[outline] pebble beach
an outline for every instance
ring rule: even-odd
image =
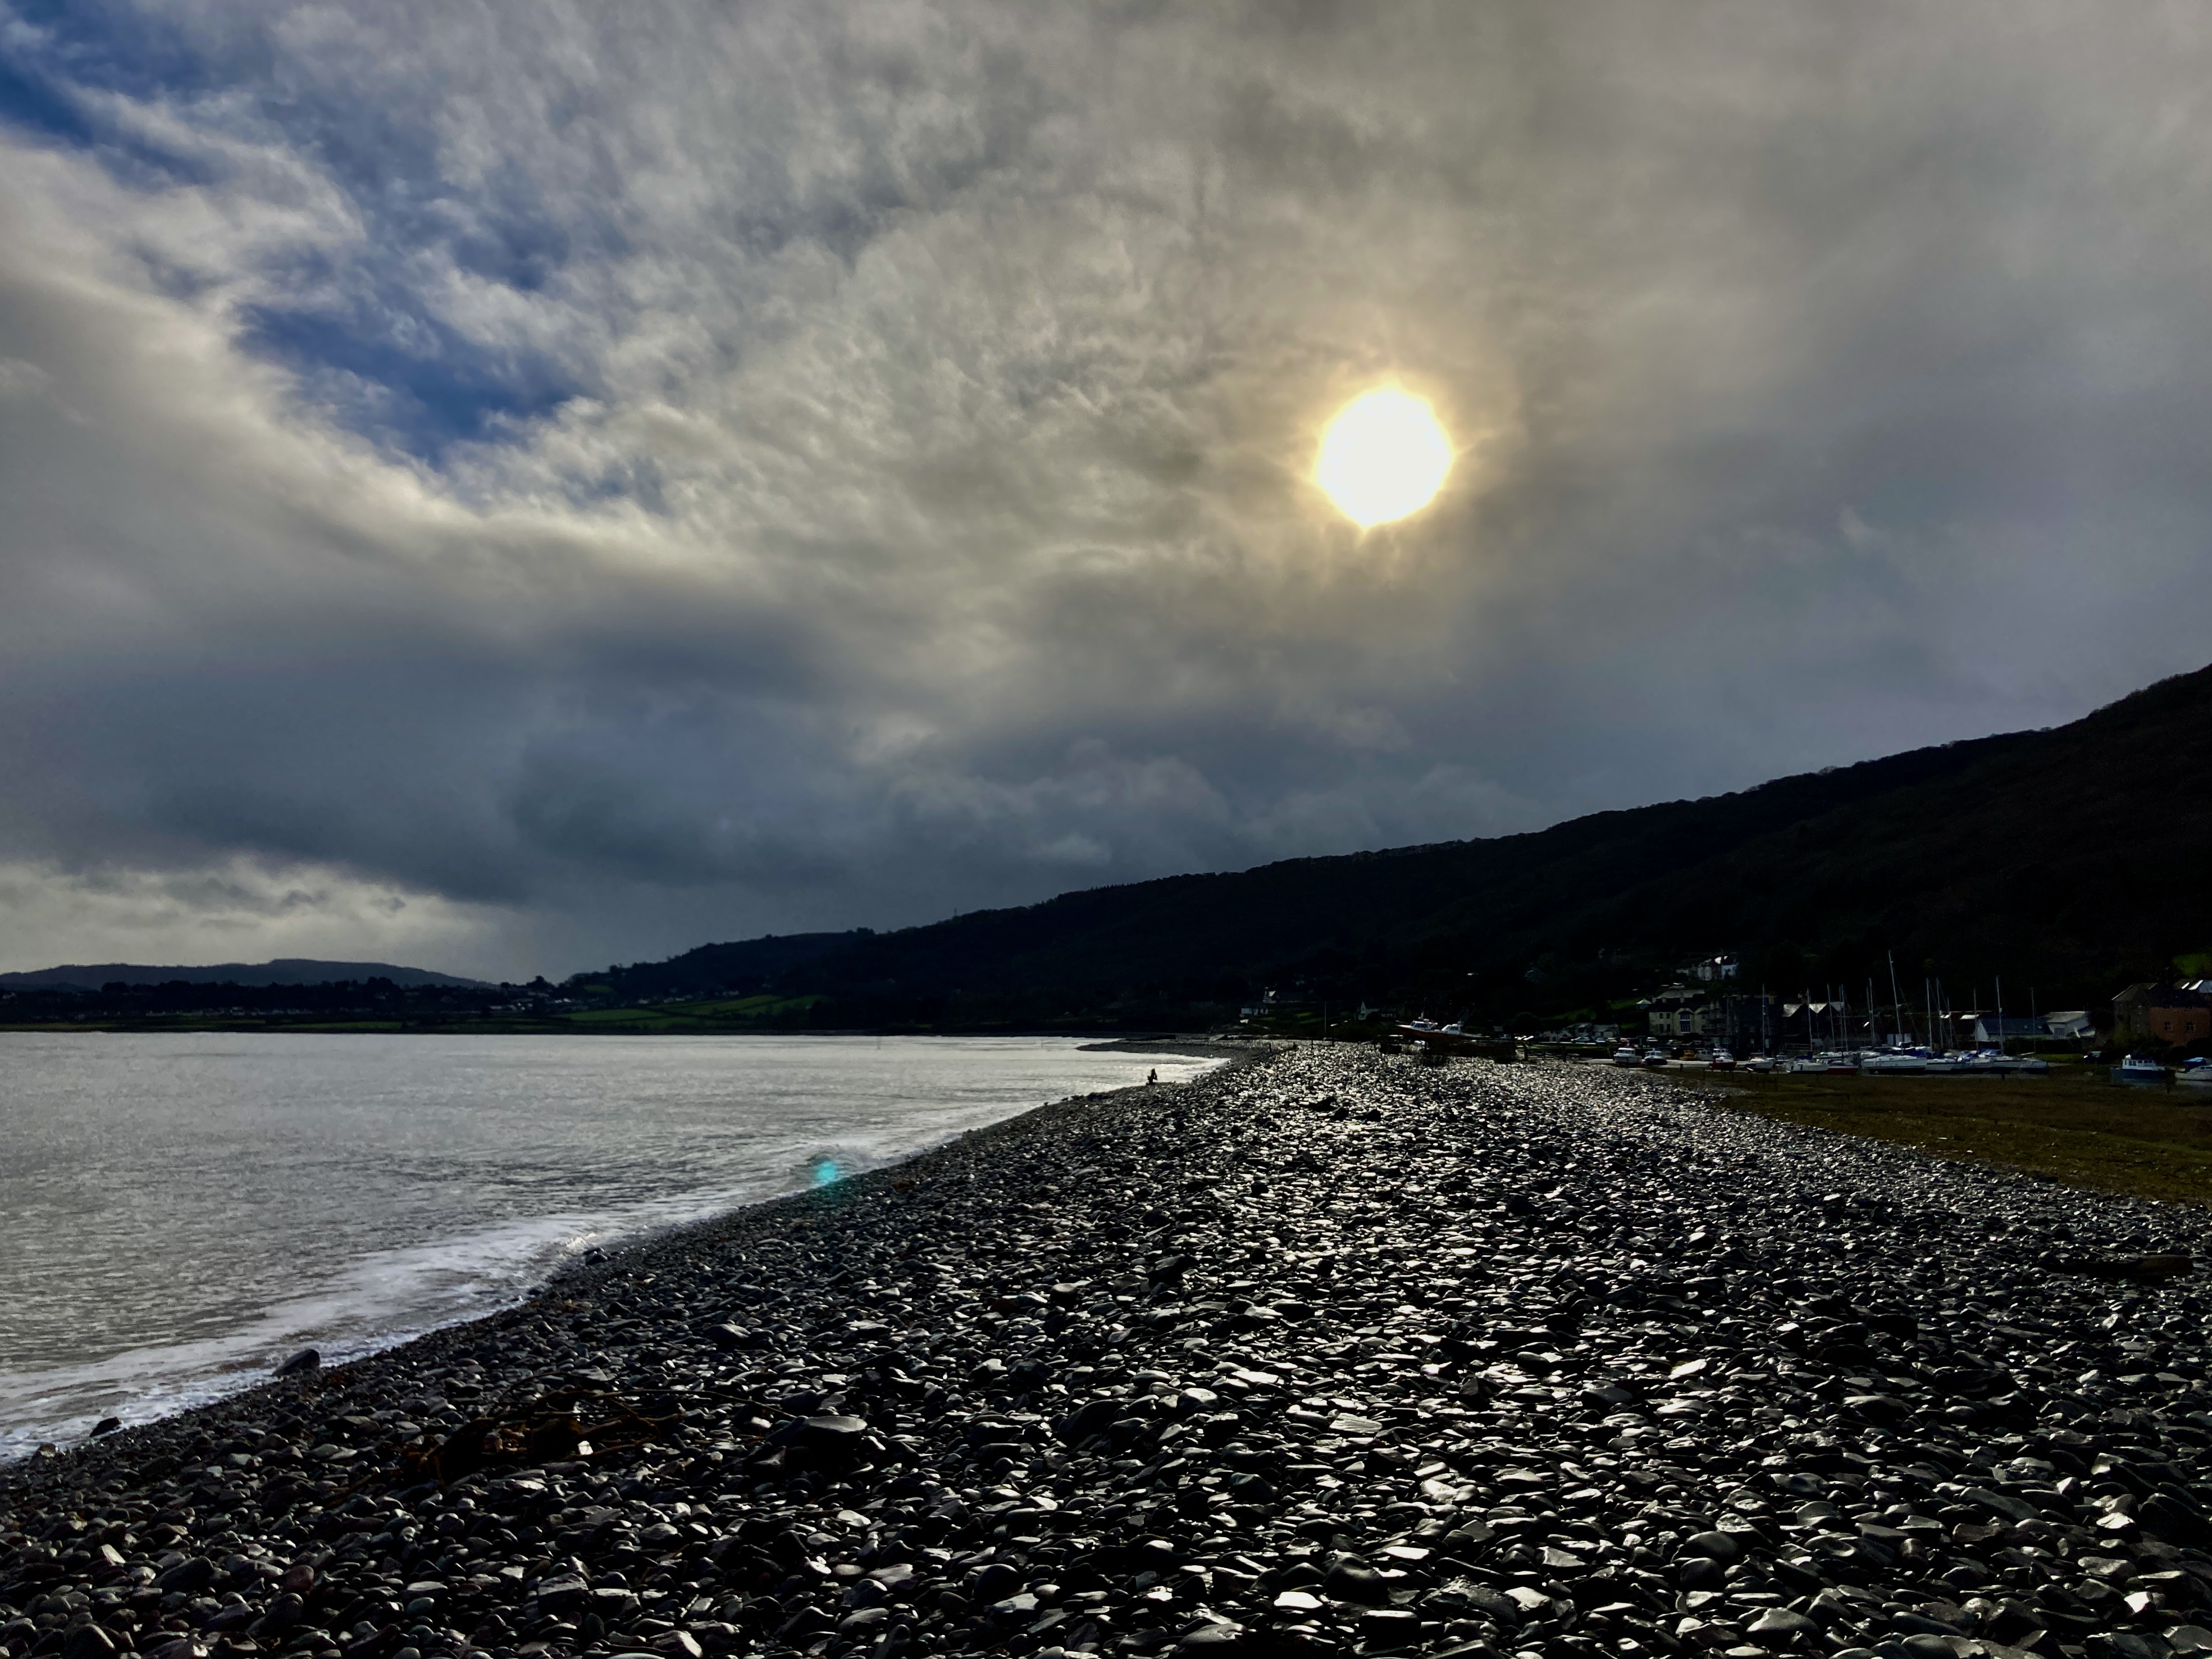
[[[1363,1047],[1305,1046],[1256,1055],[1190,1082],[1063,1101],[888,1170],[670,1233],[564,1276],[526,1304],[343,1368],[305,1369],[203,1410],[106,1434],[0,1470],[0,1648],[68,1659],[426,1659],[444,1655],[827,1656],[1326,1654],[1849,1656],[1850,1659],[2156,1659],[2212,1649],[2212,1436],[2196,1211],[2101,1195],[1757,1118],[1668,1079],[1551,1062],[1427,1066]]]

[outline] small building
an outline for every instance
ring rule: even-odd
[[[1650,1033],[1656,1037],[1682,1037],[1705,1035],[1714,1022],[1713,1012],[1704,992],[1677,982],[1641,1003],[1648,1018]]]
[[[1975,1018],[1972,1040],[1978,1045],[2001,1044],[2008,1040],[2041,1038],[2051,1035],[2046,1019],[2040,1018],[1982,1014]]]
[[[2212,994],[2174,985],[2139,982],[2128,987],[2113,999],[2116,1032],[2166,1043],[2188,1043],[2212,1036]]]
[[[1733,956],[1721,955],[1702,960],[1685,971],[1685,978],[1693,977],[1701,982],[1711,983],[1735,980],[1739,975],[1739,963]]]
[[[2045,1017],[2045,1023],[2050,1036],[2066,1040],[2079,1040],[2092,1035],[2094,1027],[2087,1010],[2054,1011]]]
[[[2191,1043],[2212,1036],[2212,1001],[2201,993],[2180,993],[2191,1000],[2186,1003],[2179,1002],[2178,998],[2165,998],[2154,1001],[2147,1009],[2148,1036],[2160,1042],[2176,1045]]]

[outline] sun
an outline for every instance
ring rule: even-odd
[[[1313,479],[1340,512],[1364,530],[1409,516],[1433,501],[1449,471],[1455,455],[1449,438],[1428,402],[1395,387],[1381,387],[1356,397],[1331,420],[1322,436]]]

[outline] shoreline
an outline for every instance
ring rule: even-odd
[[[1102,1034],[1096,1027],[1018,1029],[799,1028],[784,1030],[750,1025],[702,1025],[694,1029],[651,1030],[554,1023],[456,1022],[453,1023],[301,1022],[267,1024],[218,1023],[166,1024],[89,1022],[0,1024],[0,1035],[148,1035],[485,1036],[567,1036],[644,1037],[757,1037],[777,1040],[870,1037],[993,1039],[1049,1038],[1082,1041],[1085,1048],[1113,1048],[1125,1044],[1139,1051],[1163,1042],[1202,1048],[1246,1047],[1271,1041],[1267,1038],[1215,1038],[1204,1032],[1165,1035],[1158,1039]]]
[[[2130,1259],[2192,1241],[2172,1206],[2103,1198],[1707,1107],[1666,1082],[1549,1065],[1421,1066],[1363,1049],[1300,1046],[1245,1058],[1186,1084],[1074,1097],[972,1132],[899,1164],[654,1236],[561,1275],[532,1301],[326,1372],[283,1381],[0,1472],[0,1644],[13,1656],[388,1659],[477,1649],[497,1654],[1127,1654],[1284,1647],[1326,1652],[1869,1654],[1896,1659],[2037,1652],[2046,1659],[2164,1659],[2212,1612],[2212,1397],[2203,1376],[2203,1308],[2188,1278],[2126,1286],[2053,1269],[2049,1244]]]
[[[6,1403],[19,1407],[0,1438],[0,1472],[18,1466],[50,1445],[71,1446],[112,1413],[139,1428],[257,1390],[286,1356],[313,1346],[331,1365],[357,1364],[435,1334],[519,1308],[575,1269],[588,1244],[594,1257],[624,1249],[811,1189],[821,1178],[811,1158],[689,1183],[637,1189],[628,1201],[598,1209],[570,1204],[557,1214],[502,1216],[479,1229],[455,1215],[447,1231],[420,1241],[380,1247],[365,1262],[436,1252],[466,1273],[479,1239],[490,1255],[470,1295],[385,1296],[382,1280],[355,1285],[350,1257],[337,1258],[329,1278],[315,1279],[302,1301],[330,1304],[313,1321],[284,1330],[270,1318],[240,1316],[253,1347],[219,1334],[177,1350],[173,1364],[159,1346],[120,1352],[113,1366],[99,1356],[41,1372],[26,1369]],[[1072,1062],[1063,1080],[1040,1077],[1035,1093],[1018,1087],[988,1108],[1009,1118],[1024,1115],[1060,1088],[1112,1088],[1119,1076],[1141,1080],[1144,1065],[1081,1063],[1086,1049],[1099,1047],[1126,1056],[1156,1052],[1164,1070],[1181,1071],[1165,1055],[1218,1062],[1242,1051],[1205,1043],[1076,1045],[1059,1039],[1046,1045]],[[895,1167],[967,1131],[956,1119],[893,1145],[836,1157],[838,1170],[866,1174]],[[540,1221],[565,1230],[522,1255],[501,1241]],[[353,1285],[367,1301],[359,1309],[342,1299],[340,1285]]]

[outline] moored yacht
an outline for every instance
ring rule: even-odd
[[[1869,1055],[1864,1060],[1862,1070],[1871,1074],[1923,1074],[1928,1071],[1932,1056],[1925,1048],[1893,1048]]]

